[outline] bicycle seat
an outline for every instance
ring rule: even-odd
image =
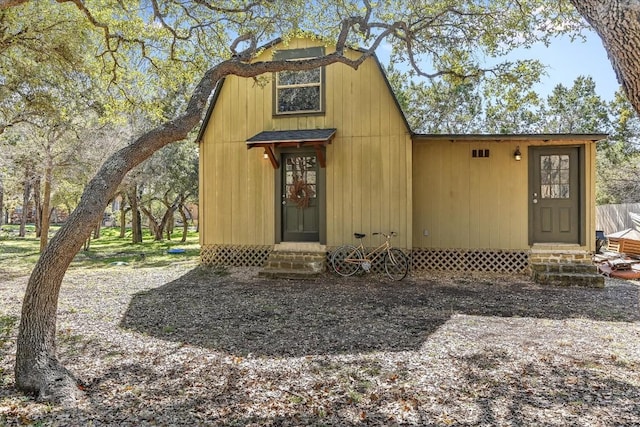
[[[354,237],[358,239],[362,239],[362,238],[366,237],[366,234],[358,233],[354,233]]]

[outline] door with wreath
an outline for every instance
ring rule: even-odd
[[[282,158],[282,189],[281,193],[282,201],[282,241],[290,241],[315,242],[319,241],[319,225],[320,221],[318,192],[319,176],[319,166],[315,153],[283,153]]]

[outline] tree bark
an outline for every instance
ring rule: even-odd
[[[137,185],[134,183],[128,194],[129,202],[131,210],[132,218],[131,225],[132,223],[132,243],[136,244],[142,242],[142,236],[141,219],[138,204]]]
[[[173,213],[171,213],[168,219],[166,226],[166,232],[167,240],[169,240],[170,242],[174,229],[175,223],[175,219]]]
[[[142,204],[140,207],[140,211],[145,214],[148,220],[149,226],[154,237],[154,241],[161,241],[163,237],[163,228],[160,228],[160,225],[156,219],[151,211],[144,206]]]
[[[188,220],[187,216],[185,212],[185,206],[181,203],[179,207],[178,206],[178,211],[180,214],[183,224],[182,236],[181,241],[182,243],[186,242],[188,233]]]
[[[39,238],[41,237],[42,227],[41,229],[42,221],[41,223],[42,213],[41,186],[41,176],[34,176],[33,181],[32,188],[34,205],[34,209],[35,215],[34,222],[36,237]]]
[[[146,133],[108,158],[84,189],[80,202],[67,221],[51,240],[37,262],[29,279],[25,293],[17,342],[15,369],[16,388],[38,394],[40,399],[52,401],[75,400],[80,394],[75,377],[57,361],[55,336],[56,330],[56,315],[59,292],[66,270],[76,254],[90,235],[127,172],[148,158],[155,152],[170,143],[185,139],[200,121],[210,95],[218,82],[226,75],[233,74],[243,77],[254,77],[266,73],[287,70],[308,70],[339,62],[357,69],[364,60],[372,55],[379,42],[375,43],[371,50],[361,53],[358,59],[353,60],[343,56],[347,35],[344,26],[336,52],[321,57],[296,61],[242,62],[250,58],[244,53],[217,65],[206,72],[195,89],[183,114]]]
[[[53,167],[51,163],[48,163],[45,168],[44,185],[40,214],[40,252],[43,252],[48,242],[48,236],[50,225],[50,212],[51,190]]]
[[[126,232],[126,210],[125,210],[123,205],[121,205],[120,216],[120,233],[119,237],[124,239]]]
[[[22,212],[20,222],[19,233],[19,237],[26,237],[26,226],[28,214],[28,207],[30,198],[31,190],[31,183],[32,181],[31,170],[29,166],[27,166],[25,172],[25,178],[23,184],[23,195]]]
[[[101,231],[102,221],[100,221],[96,226],[94,229],[93,234],[93,238],[95,239],[99,239],[101,235]]]
[[[602,41],[618,80],[621,85],[627,97],[636,110],[640,114],[640,5],[639,1],[619,0],[571,0],[571,2],[598,34]]]
[[[2,173],[0,173],[0,226],[4,224],[5,220],[5,218],[4,211],[5,213],[4,204],[4,177]]]
[[[124,238],[126,234],[126,215],[127,209],[125,209],[125,203],[127,196],[126,197],[126,192],[123,191],[119,193],[120,202],[119,206],[120,218],[120,232],[119,236],[120,238]]]

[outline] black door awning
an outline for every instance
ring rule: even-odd
[[[297,130],[265,131],[261,132],[246,141],[248,148],[263,147],[274,168],[279,168],[279,163],[275,156],[274,148],[281,147],[313,147],[316,152],[320,166],[323,168],[327,165],[321,148],[329,144],[334,137],[336,132],[335,128],[327,129],[311,129]]]

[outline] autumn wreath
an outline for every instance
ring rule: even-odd
[[[307,183],[304,179],[295,178],[292,185],[290,187],[289,185],[288,198],[289,201],[296,204],[298,208],[302,209],[308,207],[311,199],[315,194],[315,192],[312,185]]]

